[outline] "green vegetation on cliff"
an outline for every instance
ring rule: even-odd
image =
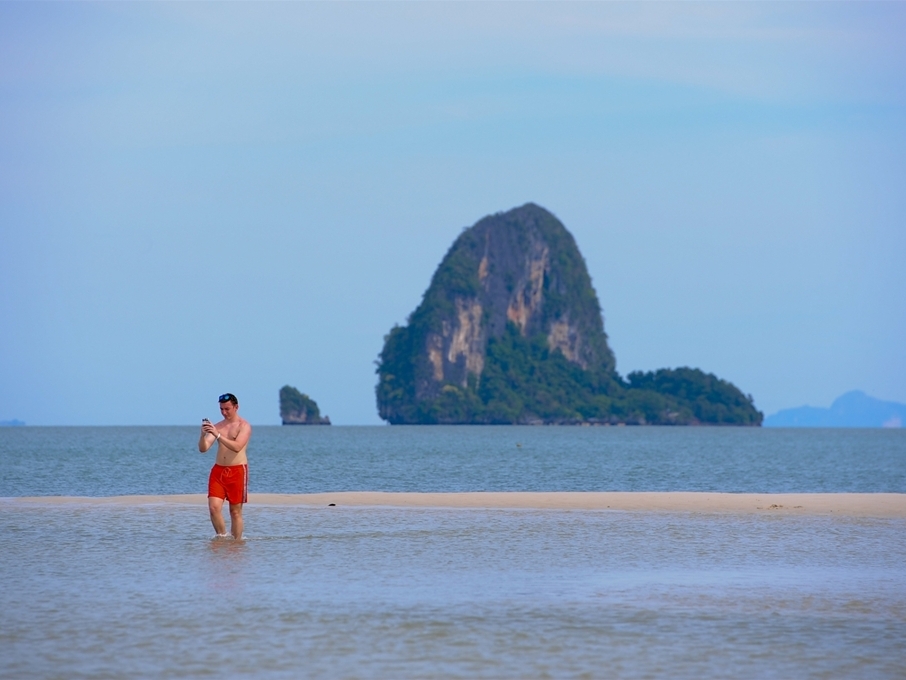
[[[731,383],[696,369],[684,367],[676,369],[662,369],[652,372],[633,372],[628,374],[626,396],[630,412],[641,413],[649,423],[703,423],[725,425],[760,425],[764,416],[755,408],[751,395],[745,395]]]
[[[748,397],[730,383],[694,368],[662,369],[652,373],[631,373],[625,381],[616,373],[614,357],[608,345],[599,303],[582,257],[571,235],[551,213],[530,203],[512,211],[487,217],[460,235],[436,271],[422,301],[405,326],[395,326],[386,337],[378,365],[377,401],[381,417],[392,423],[730,424],[759,425],[762,417]]]
[[[762,417],[748,397],[730,383],[698,369],[686,368],[630,373],[626,382],[615,374],[599,370],[585,370],[567,360],[560,351],[550,352],[544,335],[526,339],[511,324],[503,337],[489,341],[486,364],[480,380],[466,386],[444,385],[435,399],[420,401],[399,399],[397,411],[385,410],[380,414],[392,423],[501,424],[649,424],[672,425],[704,424],[727,425],[759,425]],[[388,395],[384,403],[392,403],[393,395]],[[381,367],[386,366],[383,353]]]
[[[307,395],[293,387],[286,385],[279,391],[280,413],[283,425],[310,424],[331,424],[328,417],[321,418],[318,404]]]

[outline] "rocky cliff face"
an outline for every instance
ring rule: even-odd
[[[387,339],[382,357],[378,398],[381,414],[393,422],[411,422],[413,410],[423,410],[449,386],[474,392],[480,390],[490,342],[503,336],[510,325],[524,338],[543,337],[548,349],[581,368],[612,373],[615,362],[604,332],[600,307],[584,262],[572,236],[552,214],[535,204],[528,205],[484,218],[460,235],[438,268],[419,308],[411,315],[408,326],[394,329]]]
[[[529,205],[483,219],[460,236],[447,254],[425,297],[424,306],[445,293],[442,288],[451,274],[464,277],[463,285],[446,297],[452,312],[427,328],[425,350],[431,367],[430,380],[422,382],[419,396],[429,396],[440,384],[449,383],[467,387],[470,376],[480,381],[488,340],[502,335],[508,322],[513,322],[523,336],[545,335],[550,350],[559,350],[568,360],[585,368],[596,363],[612,370],[614,361],[606,342],[599,304],[582,258],[571,235],[553,215],[536,205]]]
[[[283,425],[332,425],[329,416],[320,417],[311,414],[304,409],[289,413],[281,419]]]

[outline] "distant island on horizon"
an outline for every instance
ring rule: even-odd
[[[829,408],[805,406],[781,410],[765,418],[764,427],[829,427],[902,428],[906,422],[906,404],[880,400],[872,397],[860,390],[853,390],[838,397]]]
[[[297,389],[289,385],[285,385],[280,390],[279,394],[280,412],[282,425],[332,425],[329,416],[322,417],[317,403],[306,394],[302,393]]]
[[[600,305],[582,256],[571,234],[553,214],[530,202],[510,211],[487,216],[460,234],[439,265],[421,302],[403,326],[394,326],[388,334],[378,360],[376,398],[380,417],[392,424],[742,425],[759,427],[763,418],[751,398],[731,383],[696,368],[685,367],[619,375],[604,329]]]

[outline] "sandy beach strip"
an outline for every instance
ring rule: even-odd
[[[771,494],[693,492],[470,492],[448,493],[382,492],[349,491],[311,494],[249,494],[249,504],[263,506],[340,507],[454,508],[562,510],[601,510],[647,512],[826,515],[849,517],[906,517],[906,494],[890,493],[805,493]],[[26,497],[2,499],[4,504],[23,505],[44,504],[127,505],[179,504],[206,505],[206,497],[202,494],[183,495],[94,497]]]

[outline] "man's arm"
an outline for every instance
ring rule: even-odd
[[[202,428],[198,444],[198,449],[200,453],[205,453],[212,447],[215,441],[217,441],[216,435],[212,433],[213,427],[206,423]]]
[[[230,439],[225,434],[221,433],[218,439],[221,445],[234,452],[240,452],[247,444],[251,435],[251,427],[247,421],[243,421],[240,425],[239,431],[235,439]]]

